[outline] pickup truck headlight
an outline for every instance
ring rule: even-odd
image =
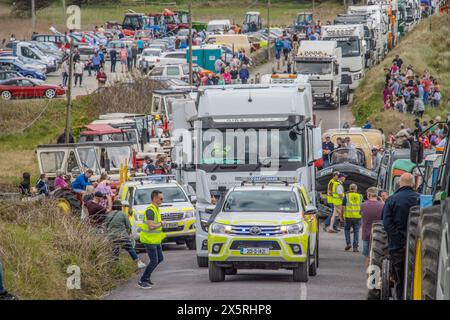
[[[304,225],[301,221],[300,223],[282,226],[281,225],[281,230],[283,234],[303,234],[305,229]]]
[[[218,223],[213,223],[211,226],[211,232],[215,234],[227,234],[231,232],[231,226]]]
[[[362,78],[362,74],[360,73],[356,73],[358,74],[353,75],[353,80],[358,80]]]
[[[188,211],[187,210],[184,214],[184,218],[186,219],[193,218],[194,216],[194,211],[192,210]]]

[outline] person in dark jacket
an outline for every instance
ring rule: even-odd
[[[388,237],[388,247],[392,262],[393,267],[397,278],[397,288],[396,286],[397,297],[402,297],[404,280],[405,254],[407,227],[408,219],[411,207],[419,205],[419,194],[413,189],[414,185],[414,177],[409,173],[404,173],[399,180],[399,189],[387,199],[384,207],[382,216],[384,228]]]
[[[24,172],[22,176],[23,178],[22,182],[19,185],[19,189],[22,196],[29,196],[31,192],[31,177],[30,173],[26,172]]]
[[[107,234],[114,244],[114,248],[113,253],[118,258],[121,248],[125,250],[129,253],[131,257],[137,264],[137,268],[142,268],[147,267],[139,258],[131,242],[130,235],[132,231],[132,227],[130,223],[129,219],[126,213],[122,211],[122,206],[120,200],[115,200],[112,207],[112,211],[107,215],[104,222],[104,226]]]

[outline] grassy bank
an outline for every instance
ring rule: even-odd
[[[35,178],[38,173],[38,168],[34,151],[38,144],[55,143],[58,135],[64,132],[65,122],[65,100],[51,100],[37,99],[35,100],[7,101],[0,100],[0,185],[15,184],[19,182],[22,172],[29,171]],[[95,115],[88,107],[88,101],[85,99],[74,101],[73,108],[72,119],[74,127],[86,124]]]
[[[227,1],[221,0],[215,1],[195,1],[193,5],[193,19],[197,21],[208,21],[214,19],[226,18],[238,24],[242,24],[244,16],[247,11],[260,11],[262,15],[263,23],[266,24],[266,18],[267,10],[265,2],[257,2],[250,0],[245,0],[241,1],[233,0]],[[109,20],[115,20],[121,23],[125,12],[129,9],[139,12],[161,12],[167,6],[159,6],[138,4],[138,5],[129,2],[116,5],[112,4],[83,6],[81,13],[81,23],[83,29],[91,29],[96,25],[100,25]],[[31,34],[31,19],[26,20],[14,18],[9,16],[9,7],[0,2],[0,38],[9,38],[11,33],[15,33],[17,38],[22,39],[28,39]],[[271,25],[276,26],[286,26],[292,24],[295,16],[299,11],[312,9],[312,3],[307,1],[300,3],[288,2],[281,2],[273,3],[271,9]],[[65,30],[65,16],[61,5],[53,5],[51,7],[38,11],[36,28],[38,32],[47,33],[50,26],[54,26],[60,30]],[[342,4],[337,1],[326,1],[316,4],[316,16],[323,21],[333,19],[336,14],[344,11]],[[172,9],[187,9],[187,5],[183,3]]]
[[[58,212],[51,202],[43,201],[9,203],[0,201],[0,259],[4,267],[5,275],[5,284],[8,290],[22,299],[91,299],[98,298],[135,273],[136,266],[127,254],[123,253],[117,261],[113,258],[111,242],[104,236],[96,234],[94,229],[77,218],[63,215]],[[76,266],[80,267],[81,285],[80,290],[68,290],[67,285],[67,279],[72,274],[67,272],[69,266]]]
[[[383,128],[387,131],[394,131],[398,129],[400,123],[412,123],[412,116],[390,112],[386,113],[383,110],[383,101],[382,94],[384,86],[384,74],[383,69],[390,66],[395,55],[399,54],[403,60],[405,66],[412,65],[416,73],[421,75],[425,69],[429,69],[432,75],[436,78],[441,85],[443,95],[442,99],[441,108],[435,109],[427,108],[425,115],[429,118],[439,115],[445,116],[448,110],[447,101],[450,91],[450,41],[448,35],[450,31],[450,15],[442,15],[440,16],[434,16],[431,21],[431,25],[432,31],[430,31],[430,23],[429,18],[423,21],[411,32],[405,36],[397,46],[388,54],[383,63],[373,68],[367,72],[365,78],[357,90],[355,91],[352,111],[357,123],[361,125],[367,119],[371,120],[374,126]]]

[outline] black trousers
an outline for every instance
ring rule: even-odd
[[[395,288],[397,296],[397,299],[402,299],[403,295],[404,280],[405,260],[405,248],[401,249],[400,249],[393,251],[389,251],[390,255],[394,273],[396,278],[396,288]]]

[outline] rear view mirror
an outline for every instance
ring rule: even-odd
[[[295,141],[297,140],[297,134],[293,131],[292,130],[289,132],[289,136],[290,140]]]
[[[424,152],[422,143],[419,141],[414,141],[411,143],[410,156],[410,160],[412,163],[419,164],[423,162],[423,160]]]
[[[128,207],[126,208],[130,207],[130,204],[128,200],[123,200],[122,203],[123,208],[124,207]]]

